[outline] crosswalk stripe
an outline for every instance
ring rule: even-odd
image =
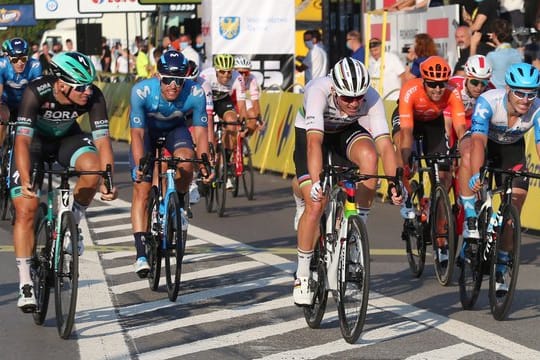
[[[134,257],[136,253],[134,249],[133,251],[117,251],[105,253],[101,254],[101,258],[104,260],[112,260],[124,257]],[[206,241],[199,239],[195,238],[197,239],[188,239],[188,240],[186,244],[186,248],[208,244]],[[107,269],[104,270],[107,271]]]
[[[126,236],[116,237],[94,240],[94,242],[98,245],[108,245],[124,243],[128,242],[133,243],[134,241],[133,235],[128,235]]]
[[[427,359],[450,360],[457,359],[469,356],[479,352],[481,352],[485,350],[466,343],[460,343],[453,345],[433,350],[416,354],[405,359],[408,360],[420,360]]]
[[[106,213],[101,215],[97,215],[98,213],[95,215],[87,216],[87,218],[88,222],[94,224],[103,221],[111,221],[115,220],[126,219],[126,221],[130,221],[130,216],[129,212],[125,212],[121,213],[117,213],[109,214]]]
[[[132,229],[132,225],[130,221],[129,222],[122,224],[107,226],[93,228],[92,231],[97,234],[108,232],[112,232],[124,230],[130,230]]]
[[[183,305],[206,300],[217,297],[222,296],[259,289],[265,287],[287,283],[292,283],[292,279],[290,275],[268,277],[241,283],[223,286],[187,294],[180,294],[176,303],[171,302],[167,299],[162,299],[155,301],[145,302],[118,308],[118,314],[122,317],[127,317],[141,314],[179,305]]]
[[[107,205],[91,205],[86,211],[87,217],[92,217],[95,213],[100,215],[105,212],[118,213],[123,212],[129,215],[131,208],[131,204],[122,200],[118,199],[111,202],[107,202]],[[94,198],[99,200],[100,195],[98,192]]]
[[[187,273],[181,275],[181,283],[196,279],[200,279],[223,275],[229,273],[238,272],[264,266],[265,265],[254,261],[247,261],[243,262],[238,262],[231,264]],[[117,295],[148,288],[148,283],[147,279],[140,280],[116,285],[109,288],[111,292]],[[160,279],[160,284],[165,284],[166,279],[163,275]],[[161,274],[164,274],[164,270],[162,270]]]
[[[292,297],[288,296],[268,301],[228,309],[220,310],[208,313],[180,318],[172,320],[168,320],[157,324],[151,323],[136,328],[128,329],[127,334],[133,339],[169,331],[175,329],[196,325],[201,325],[207,323],[232,319],[238,317],[269,311],[292,306],[293,302]]]

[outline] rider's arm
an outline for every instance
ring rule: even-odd
[[[466,130],[466,124],[465,111],[462,99],[460,94],[457,88],[454,88],[450,94],[448,103],[449,103],[450,110],[452,119],[452,124],[458,140],[460,140],[464,134]]]
[[[471,151],[470,155],[471,159],[471,174],[474,175],[479,172],[484,163],[485,158],[485,148],[487,145],[487,141],[489,130],[489,124],[493,114],[491,107],[487,100],[481,95],[477,100],[472,117],[471,134]]]
[[[243,79],[243,76],[236,72],[235,73],[236,78],[234,81],[232,87],[232,91],[236,93],[236,101],[240,119],[247,119],[246,96],[246,90],[245,83]]]
[[[110,137],[109,128],[109,124],[105,98],[99,89],[94,88],[93,103],[89,111],[89,120],[93,141],[97,148],[100,161],[100,168],[104,171],[108,163],[114,168],[114,159]]]
[[[144,140],[143,142],[146,126],[146,110],[145,105],[146,97],[149,95],[144,86],[138,86],[143,83],[141,82],[133,86],[131,93],[130,104],[131,109],[129,117],[130,121],[131,151],[134,162],[138,167],[140,159],[144,156]]]
[[[208,154],[209,151],[208,146],[209,139],[208,122],[206,110],[206,98],[203,91],[191,91],[191,94],[185,104],[193,111],[193,137],[196,147],[197,157],[200,158],[202,154]],[[193,87],[198,90],[200,90],[198,84],[194,84]]]
[[[323,132],[317,131],[312,130],[307,132],[306,136],[307,142],[307,159],[308,171],[313,184],[319,180],[320,174],[322,170],[322,161],[323,157],[322,146],[324,134]]]
[[[400,158],[403,165],[407,165],[411,156],[413,141],[413,129],[414,125],[413,121],[414,113],[414,89],[407,85],[411,82],[407,82],[400,92],[399,101],[400,130],[398,134],[400,138],[399,145],[400,143],[400,148],[398,149]]]
[[[27,189],[30,185],[31,177],[30,173],[32,164],[31,165],[30,147],[34,133],[34,124],[36,120],[38,110],[40,106],[36,94],[27,86],[23,94],[17,118],[17,127],[14,146],[15,160],[15,165],[20,177],[20,183],[22,187]]]

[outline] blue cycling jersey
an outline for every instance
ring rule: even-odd
[[[141,128],[161,130],[170,130],[179,126],[186,126],[185,119],[185,115],[192,112],[193,116],[193,126],[198,126],[207,127],[208,118],[207,120],[205,95],[203,90],[199,84],[191,80],[186,80],[179,95],[174,101],[170,102],[164,99],[161,93],[161,89],[160,80],[156,78],[150,78],[139,82],[133,86],[131,93],[131,101],[130,124],[131,128]]]
[[[523,137],[528,130],[534,127],[535,142],[540,143],[540,99],[536,98],[527,112],[519,117],[512,127],[508,127],[508,96],[505,89],[494,89],[485,92],[478,97],[472,117],[472,123],[471,132],[484,134],[491,140],[497,143],[504,144],[509,144],[514,143]]]
[[[4,88],[3,87],[2,101],[11,109],[16,109],[20,104],[24,90],[31,81],[41,76],[42,74],[42,67],[39,61],[32,58],[29,58],[22,73],[16,73],[12,65],[7,57],[4,57],[0,63],[0,84],[3,84]]]

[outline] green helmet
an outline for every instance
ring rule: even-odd
[[[89,57],[79,52],[64,52],[66,53],[61,53],[54,56],[51,61],[50,67],[52,74],[69,84],[80,85],[90,84],[95,80],[96,72],[93,64]]]
[[[234,58],[232,55],[228,54],[216,54],[214,57],[213,61],[214,67],[218,70],[232,70],[234,65]]]
[[[10,40],[8,39],[6,40],[2,43],[1,50],[4,55],[7,55],[9,46],[10,44]]]

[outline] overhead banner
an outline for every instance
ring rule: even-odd
[[[222,53],[246,56],[256,60],[259,68],[252,69],[259,72],[260,84],[265,88],[273,86],[278,86],[284,89],[293,84],[295,41],[295,5],[294,0],[264,0],[254,1],[232,0],[227,1],[219,0],[205,0],[202,4],[202,31],[210,61],[215,54]]]
[[[34,16],[36,20],[57,19],[65,19],[88,18],[98,18],[103,15],[100,13],[90,13],[82,14],[78,12],[77,1],[71,0],[34,0]]]
[[[137,0],[78,0],[78,11],[81,13],[109,13],[120,12],[124,13],[128,12],[152,12],[156,10],[156,5],[143,5],[139,4]]]
[[[2,5],[0,8],[0,27],[17,26],[36,26],[36,20],[33,16],[34,12],[34,5]]]
[[[138,0],[139,3],[144,5],[145,4],[165,4],[163,5],[172,4],[200,4],[202,0]]]
[[[454,35],[457,26],[459,22],[459,5],[449,5],[447,6],[431,7],[426,10],[391,12],[387,13],[386,34],[386,51],[391,51],[399,55],[404,62],[406,62],[405,56],[407,48],[414,45],[414,36],[419,33],[428,33],[434,40],[437,46],[439,54],[443,57],[453,66],[457,61],[457,47]],[[364,15],[365,32],[368,38],[376,37],[382,39],[383,21],[383,16],[370,13]]]

